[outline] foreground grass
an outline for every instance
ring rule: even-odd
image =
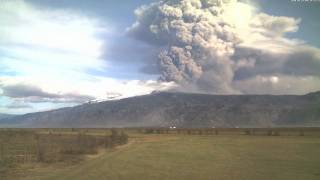
[[[25,174],[30,170],[41,169],[39,170],[46,169],[44,167],[62,167],[78,164],[82,161],[86,159],[86,157],[92,157],[97,156],[99,149],[106,150],[106,148],[110,148],[125,144],[128,142],[128,136],[123,131],[119,132],[118,130],[112,129],[109,136],[106,131],[102,134],[92,135],[85,132],[77,132],[77,134],[65,133],[53,133],[52,130],[45,132],[37,130],[25,129],[27,130],[19,129],[0,129],[0,180],[7,180],[16,179],[16,177],[24,177],[19,179],[24,179]]]
[[[57,179],[62,180],[122,180],[177,179],[192,180],[199,179],[204,180],[208,179],[227,180],[270,180],[316,180],[320,179],[320,138],[314,137],[285,137],[280,136],[276,137],[268,136],[201,136],[155,135],[142,135],[131,138],[131,142],[128,144],[113,150],[108,150],[100,155],[89,159],[73,166],[64,167],[59,165],[44,167],[42,166],[36,167],[25,173],[21,179],[32,180],[42,179],[55,180]]]

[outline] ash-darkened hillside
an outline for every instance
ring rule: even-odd
[[[320,125],[320,93],[311,93],[303,96],[285,95],[273,96],[275,95],[215,95],[195,94],[173,93],[156,93],[148,95],[135,97],[119,100],[96,103],[89,103],[71,108],[65,108],[52,111],[37,113],[33,113],[15,117],[11,119],[19,126],[28,127],[152,127],[166,127],[170,126],[183,127],[263,127],[286,126],[316,126]]]
[[[11,117],[13,117],[13,115],[8,114],[4,114],[0,113],[0,120],[3,119]]]

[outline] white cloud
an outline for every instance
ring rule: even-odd
[[[103,43],[102,41],[94,37],[97,32],[107,30],[95,19],[80,15],[70,10],[52,10],[46,9],[42,10],[38,9],[27,3],[24,1],[15,0],[11,1],[2,1],[0,7],[1,27],[2,27],[0,31],[2,35],[0,42],[9,45],[20,45],[31,46],[54,49],[56,50],[70,52],[92,57],[97,57],[101,54],[100,49]]]
[[[113,78],[99,77],[89,76],[87,80],[82,80],[62,81],[55,78],[51,79],[46,77],[45,78],[39,77],[12,77],[6,76],[8,77],[0,77],[0,87],[25,86],[32,87],[31,90],[27,88],[20,90],[18,99],[23,100],[28,100],[29,94],[34,94],[38,93],[37,97],[51,98],[55,99],[55,96],[62,96],[70,94],[80,96],[91,96],[97,99],[107,99],[109,93],[117,93],[122,95],[118,98],[132,97],[131,96],[147,94],[155,90],[167,90],[175,87],[175,84],[173,83],[164,82],[160,83],[154,80],[140,81],[142,80],[129,80],[131,81],[112,79]],[[27,92],[25,96],[21,95],[24,90]],[[35,88],[40,91],[35,92]]]
[[[39,72],[41,68],[45,68],[45,73],[52,73],[47,69],[51,69],[57,72],[60,70],[81,70],[91,68],[102,68],[105,63],[99,58],[102,54],[102,48],[106,45],[104,41],[96,37],[98,33],[104,32],[105,34],[108,31],[98,20],[86,17],[67,10],[40,10],[23,1],[15,1],[1,1],[0,12],[0,46],[1,44],[0,53],[2,54],[1,65],[7,68],[8,71],[16,71],[25,74],[34,73],[33,69]]]
[[[234,81],[232,85],[236,88],[247,94],[279,94],[277,95],[284,94],[297,94],[302,95],[308,92],[314,92],[320,90],[320,78],[312,76],[294,76],[286,75],[268,76],[256,75],[258,76],[251,77],[247,79]]]
[[[17,113],[50,109],[65,106],[70,106],[85,102],[91,99],[106,99],[109,93],[114,93],[121,94],[121,98],[149,93],[155,90],[166,89],[174,85],[171,83],[160,83],[156,81],[124,80],[108,77],[98,76],[90,74],[90,71],[106,72],[110,66],[106,60],[100,59],[104,54],[108,53],[108,39],[101,38],[101,35],[109,35],[114,32],[98,19],[86,16],[69,9],[39,9],[26,1],[20,0],[13,0],[11,1],[1,1],[0,12],[0,66],[1,70],[0,75],[0,102],[7,105],[0,107],[0,112],[12,112]],[[13,75],[6,74],[11,72]]]

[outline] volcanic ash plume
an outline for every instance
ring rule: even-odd
[[[160,79],[166,81],[174,81],[184,86],[210,92],[223,93],[229,93],[234,90],[229,86],[233,78],[233,64],[231,57],[234,53],[234,48],[235,44],[239,43],[239,39],[234,31],[234,25],[227,22],[224,16],[230,4],[238,3],[233,1],[212,1],[190,0],[180,1],[173,0],[154,3],[148,6],[143,6],[135,11],[138,18],[137,22],[132,26],[129,32],[136,37],[154,45],[163,46],[163,50],[159,55],[159,66],[162,74]]]
[[[135,12],[137,20],[128,30],[129,35],[137,39],[142,40],[159,48],[162,49],[158,56],[158,63],[161,74],[160,79],[164,81],[173,81],[181,85],[181,88],[186,88],[193,91],[224,94],[240,92],[232,86],[234,81],[237,71],[244,69],[251,69],[256,68],[256,61],[261,60],[256,57],[262,54],[266,57],[272,57],[272,51],[263,54],[255,44],[276,44],[274,50],[287,48],[294,45],[291,41],[282,36],[288,32],[293,32],[297,30],[299,21],[288,17],[276,17],[261,13],[258,14],[256,9],[251,5],[233,0],[167,0],[154,3],[138,8]],[[268,61],[269,64],[274,62]]]

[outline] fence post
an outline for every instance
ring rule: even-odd
[[[304,136],[304,131],[302,129],[300,132],[300,136]]]
[[[40,143],[40,136],[39,134],[35,134],[35,137],[37,149],[37,160],[40,162],[44,162],[44,156],[43,152],[44,153]]]
[[[218,135],[219,134],[218,130],[215,130],[215,135]]]
[[[3,143],[4,142],[0,141],[0,160],[4,160],[4,150],[3,147],[4,149]]]

